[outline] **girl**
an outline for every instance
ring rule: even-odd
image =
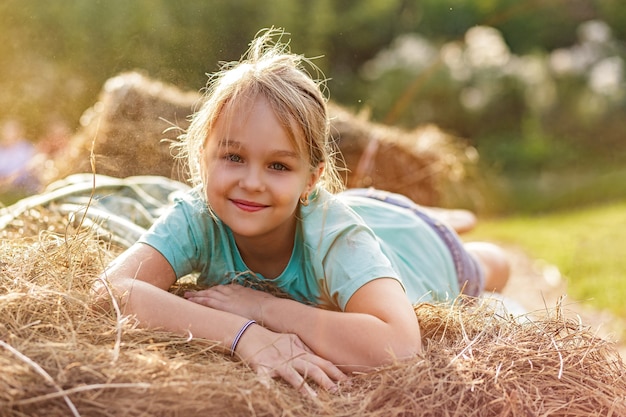
[[[420,329],[412,305],[417,301],[454,299],[464,286],[466,292],[477,296],[486,284],[488,289],[498,289],[508,276],[507,265],[497,247],[477,243],[467,252],[450,229],[425,214],[417,205],[403,197],[371,190],[357,190],[336,194],[342,190],[330,149],[329,124],[325,99],[317,83],[303,70],[304,59],[287,51],[287,46],[272,40],[281,33],[270,29],[257,37],[240,63],[228,64],[210,80],[206,97],[181,142],[196,187],[173,205],[136,244],[127,250],[106,269],[103,276],[119,297],[126,313],[134,314],[142,325],[214,340],[264,375],[281,377],[305,392],[312,393],[306,378],[329,390],[349,372],[363,370],[413,356],[421,351]],[[184,294],[185,299],[166,292],[178,278],[199,271],[198,283],[212,288]],[[284,299],[239,284],[245,281],[263,287],[269,284],[290,296]]]

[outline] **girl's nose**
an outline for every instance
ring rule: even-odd
[[[246,169],[239,181],[239,186],[244,189],[257,192],[265,190],[264,182],[261,170],[253,167],[249,167],[251,168]]]

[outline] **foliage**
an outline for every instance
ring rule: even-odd
[[[501,33],[492,27],[478,26],[469,29],[461,41],[446,42],[438,46],[431,41],[414,34],[397,40],[363,66],[363,76],[370,82],[371,92],[369,102],[375,117],[384,117],[387,121],[407,125],[418,123],[433,122],[472,140],[489,164],[499,163],[497,168],[507,173],[559,168],[584,155],[592,164],[598,162],[594,158],[626,156],[626,149],[623,139],[623,117],[626,104],[624,53],[606,23],[590,20],[579,27],[580,39],[568,48],[517,55],[512,52]]]
[[[167,0],[129,2],[124,0],[95,1],[69,0],[60,2],[9,0],[0,5],[0,35],[12,41],[0,43],[0,54],[5,57],[5,64],[0,70],[0,84],[4,93],[0,96],[0,105],[5,115],[15,115],[25,120],[33,132],[40,128],[47,114],[56,112],[69,120],[77,120],[81,112],[93,103],[100,88],[106,79],[126,70],[143,69],[156,78],[195,90],[203,86],[207,80],[206,73],[216,71],[219,61],[238,60],[257,30],[272,26],[282,27],[292,34],[292,48],[309,56],[326,56],[317,62],[323,70],[348,76],[363,61],[374,55],[394,34],[393,17],[399,1],[283,1],[257,2],[252,0],[222,1],[189,0],[183,3]],[[339,71],[329,71],[329,61]]]

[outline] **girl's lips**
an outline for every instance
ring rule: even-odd
[[[268,207],[265,205],[254,202],[243,200],[237,200],[233,199],[232,202],[235,206],[244,211],[251,212],[256,212]]]

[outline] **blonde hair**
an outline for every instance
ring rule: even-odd
[[[203,184],[201,156],[204,145],[221,114],[230,113],[226,117],[233,117],[231,113],[239,101],[251,101],[260,94],[267,99],[277,118],[285,128],[298,153],[309,162],[311,170],[316,170],[320,163],[324,163],[324,170],[317,184],[332,192],[337,192],[343,190],[343,184],[339,175],[335,160],[335,149],[330,139],[330,124],[325,96],[322,92],[325,80],[315,81],[303,66],[307,64],[320,75],[321,71],[305,57],[290,52],[288,43],[281,43],[284,31],[271,28],[259,32],[240,61],[222,64],[220,71],[210,76],[199,110],[192,115],[191,123],[186,133],[180,136],[178,156],[187,158],[191,184],[195,186]]]

